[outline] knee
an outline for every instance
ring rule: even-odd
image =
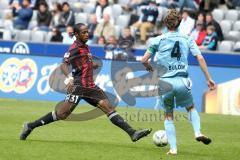
[[[57,111],[56,116],[58,120],[64,120],[71,114],[70,110],[69,112],[65,112]]]
[[[173,112],[165,112],[165,119],[168,120],[173,120]]]
[[[102,100],[98,103],[100,108],[105,114],[108,114],[114,111],[115,111],[115,107],[113,106],[112,105],[109,101],[105,100]]]

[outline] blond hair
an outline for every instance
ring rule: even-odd
[[[166,26],[169,30],[173,30],[177,29],[181,21],[181,17],[179,13],[176,9],[171,9],[167,11],[169,12],[168,13],[167,15],[164,19],[164,22]]]

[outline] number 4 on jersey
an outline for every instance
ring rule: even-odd
[[[179,62],[181,55],[179,43],[179,41],[176,41],[171,52],[171,56],[172,58],[177,57],[177,59]]]

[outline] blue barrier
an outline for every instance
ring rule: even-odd
[[[52,91],[48,83],[49,76],[54,69],[60,64],[63,58],[57,57],[34,56],[14,54],[0,54],[0,97],[3,98],[30,99],[34,100],[38,100],[59,101],[63,99],[65,95]],[[192,91],[196,104],[196,106],[199,111],[203,111],[202,106],[202,96],[207,88],[204,77],[201,70],[198,66],[190,66],[189,69],[190,76],[193,82],[193,86]],[[217,83],[221,83],[235,79],[240,77],[240,68],[220,67],[213,66],[208,68],[209,69],[214,79]],[[103,60],[103,66],[95,81],[98,86],[104,90],[116,95],[117,94],[112,86],[111,75],[111,60]],[[136,106],[151,109],[157,107],[158,103],[158,99],[155,97],[150,97],[148,98],[137,98],[136,102]],[[127,106],[122,100],[120,104],[122,106]]]

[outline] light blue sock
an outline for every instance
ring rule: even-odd
[[[200,118],[198,113],[197,110],[192,110],[190,111],[189,112],[189,119],[191,123],[194,130],[195,136],[196,137],[197,137],[201,134],[200,129]]]
[[[176,140],[176,134],[175,127],[173,121],[174,120],[167,120],[167,118],[164,122],[164,124],[168,140],[169,146],[170,144],[170,149],[177,149]]]

